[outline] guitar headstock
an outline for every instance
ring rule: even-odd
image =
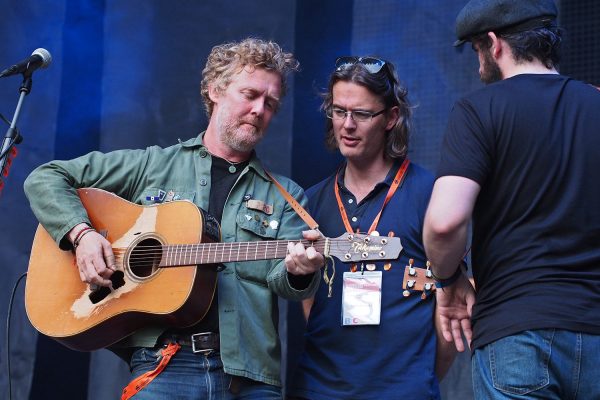
[[[409,263],[405,268],[403,280],[403,288],[404,290],[403,295],[406,297],[410,295],[410,290],[423,292],[421,297],[425,298],[428,293],[432,293],[436,288],[434,279],[430,269],[428,268],[420,268],[414,266],[414,260],[410,258]]]
[[[329,245],[325,255],[330,255],[336,257],[345,263],[378,260],[390,260],[397,259],[402,249],[400,238],[396,237],[383,236],[362,234],[358,233],[347,233],[335,238],[329,240]]]

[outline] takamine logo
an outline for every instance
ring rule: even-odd
[[[376,244],[361,243],[357,242],[353,242],[352,244],[352,248],[355,253],[358,253],[367,252],[367,253],[380,251],[383,247],[382,245]]]

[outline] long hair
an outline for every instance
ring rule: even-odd
[[[231,42],[213,47],[202,72],[201,91],[208,117],[212,114],[214,104],[209,95],[209,84],[215,84],[218,91],[224,91],[228,86],[233,75],[240,72],[246,67],[253,69],[260,68],[278,73],[281,78],[281,96],[284,96],[287,88],[286,81],[288,73],[298,70],[299,64],[291,53],[284,52],[278,44],[272,41],[266,41],[256,38],[247,38],[239,42]]]
[[[382,100],[386,109],[396,106],[399,108],[399,117],[396,123],[386,134],[385,155],[393,159],[406,157],[408,151],[409,137],[411,125],[411,106],[408,100],[408,91],[399,82],[394,66],[386,61],[384,66],[376,73],[369,72],[363,65],[359,63],[334,71],[330,77],[327,92],[323,94],[323,101],[321,108],[324,112],[332,106],[333,98],[333,86],[339,81],[350,82],[364,87]],[[331,119],[326,120],[326,136],[325,141],[328,148],[335,151],[338,147],[333,130],[333,123]]]

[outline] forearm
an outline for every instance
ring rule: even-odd
[[[464,254],[467,241],[468,229],[473,209],[480,187],[477,183],[466,178],[455,176],[447,176],[439,178],[436,182],[425,217],[423,238],[427,256],[432,265],[432,270],[436,276],[442,279],[450,277],[457,269]]]
[[[442,279],[446,279],[453,275],[457,269],[464,255],[467,242],[468,224],[465,223],[458,226],[453,230],[445,232],[436,231],[430,227],[424,230],[424,240],[425,250],[433,271],[436,276]]]
[[[34,213],[40,222],[58,244],[78,223],[90,223],[89,219],[77,193],[77,188],[92,187],[98,187],[116,194],[127,199],[128,191],[135,190],[140,173],[147,161],[148,151],[126,151],[122,150],[106,154],[95,152],[67,161],[56,160],[43,165],[34,170],[25,181],[24,189]],[[63,240],[61,247],[65,249]]]
[[[47,164],[38,168],[29,175],[24,184],[24,190],[28,198],[32,210],[36,217],[57,243],[64,249],[69,249],[69,245],[65,240],[68,233],[76,226],[81,223],[89,223],[87,213],[83,206],[67,172],[53,164]]]

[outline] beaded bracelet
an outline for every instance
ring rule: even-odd
[[[73,250],[76,250],[79,245],[82,238],[88,233],[96,230],[92,227],[88,226],[80,230],[73,241]]]

